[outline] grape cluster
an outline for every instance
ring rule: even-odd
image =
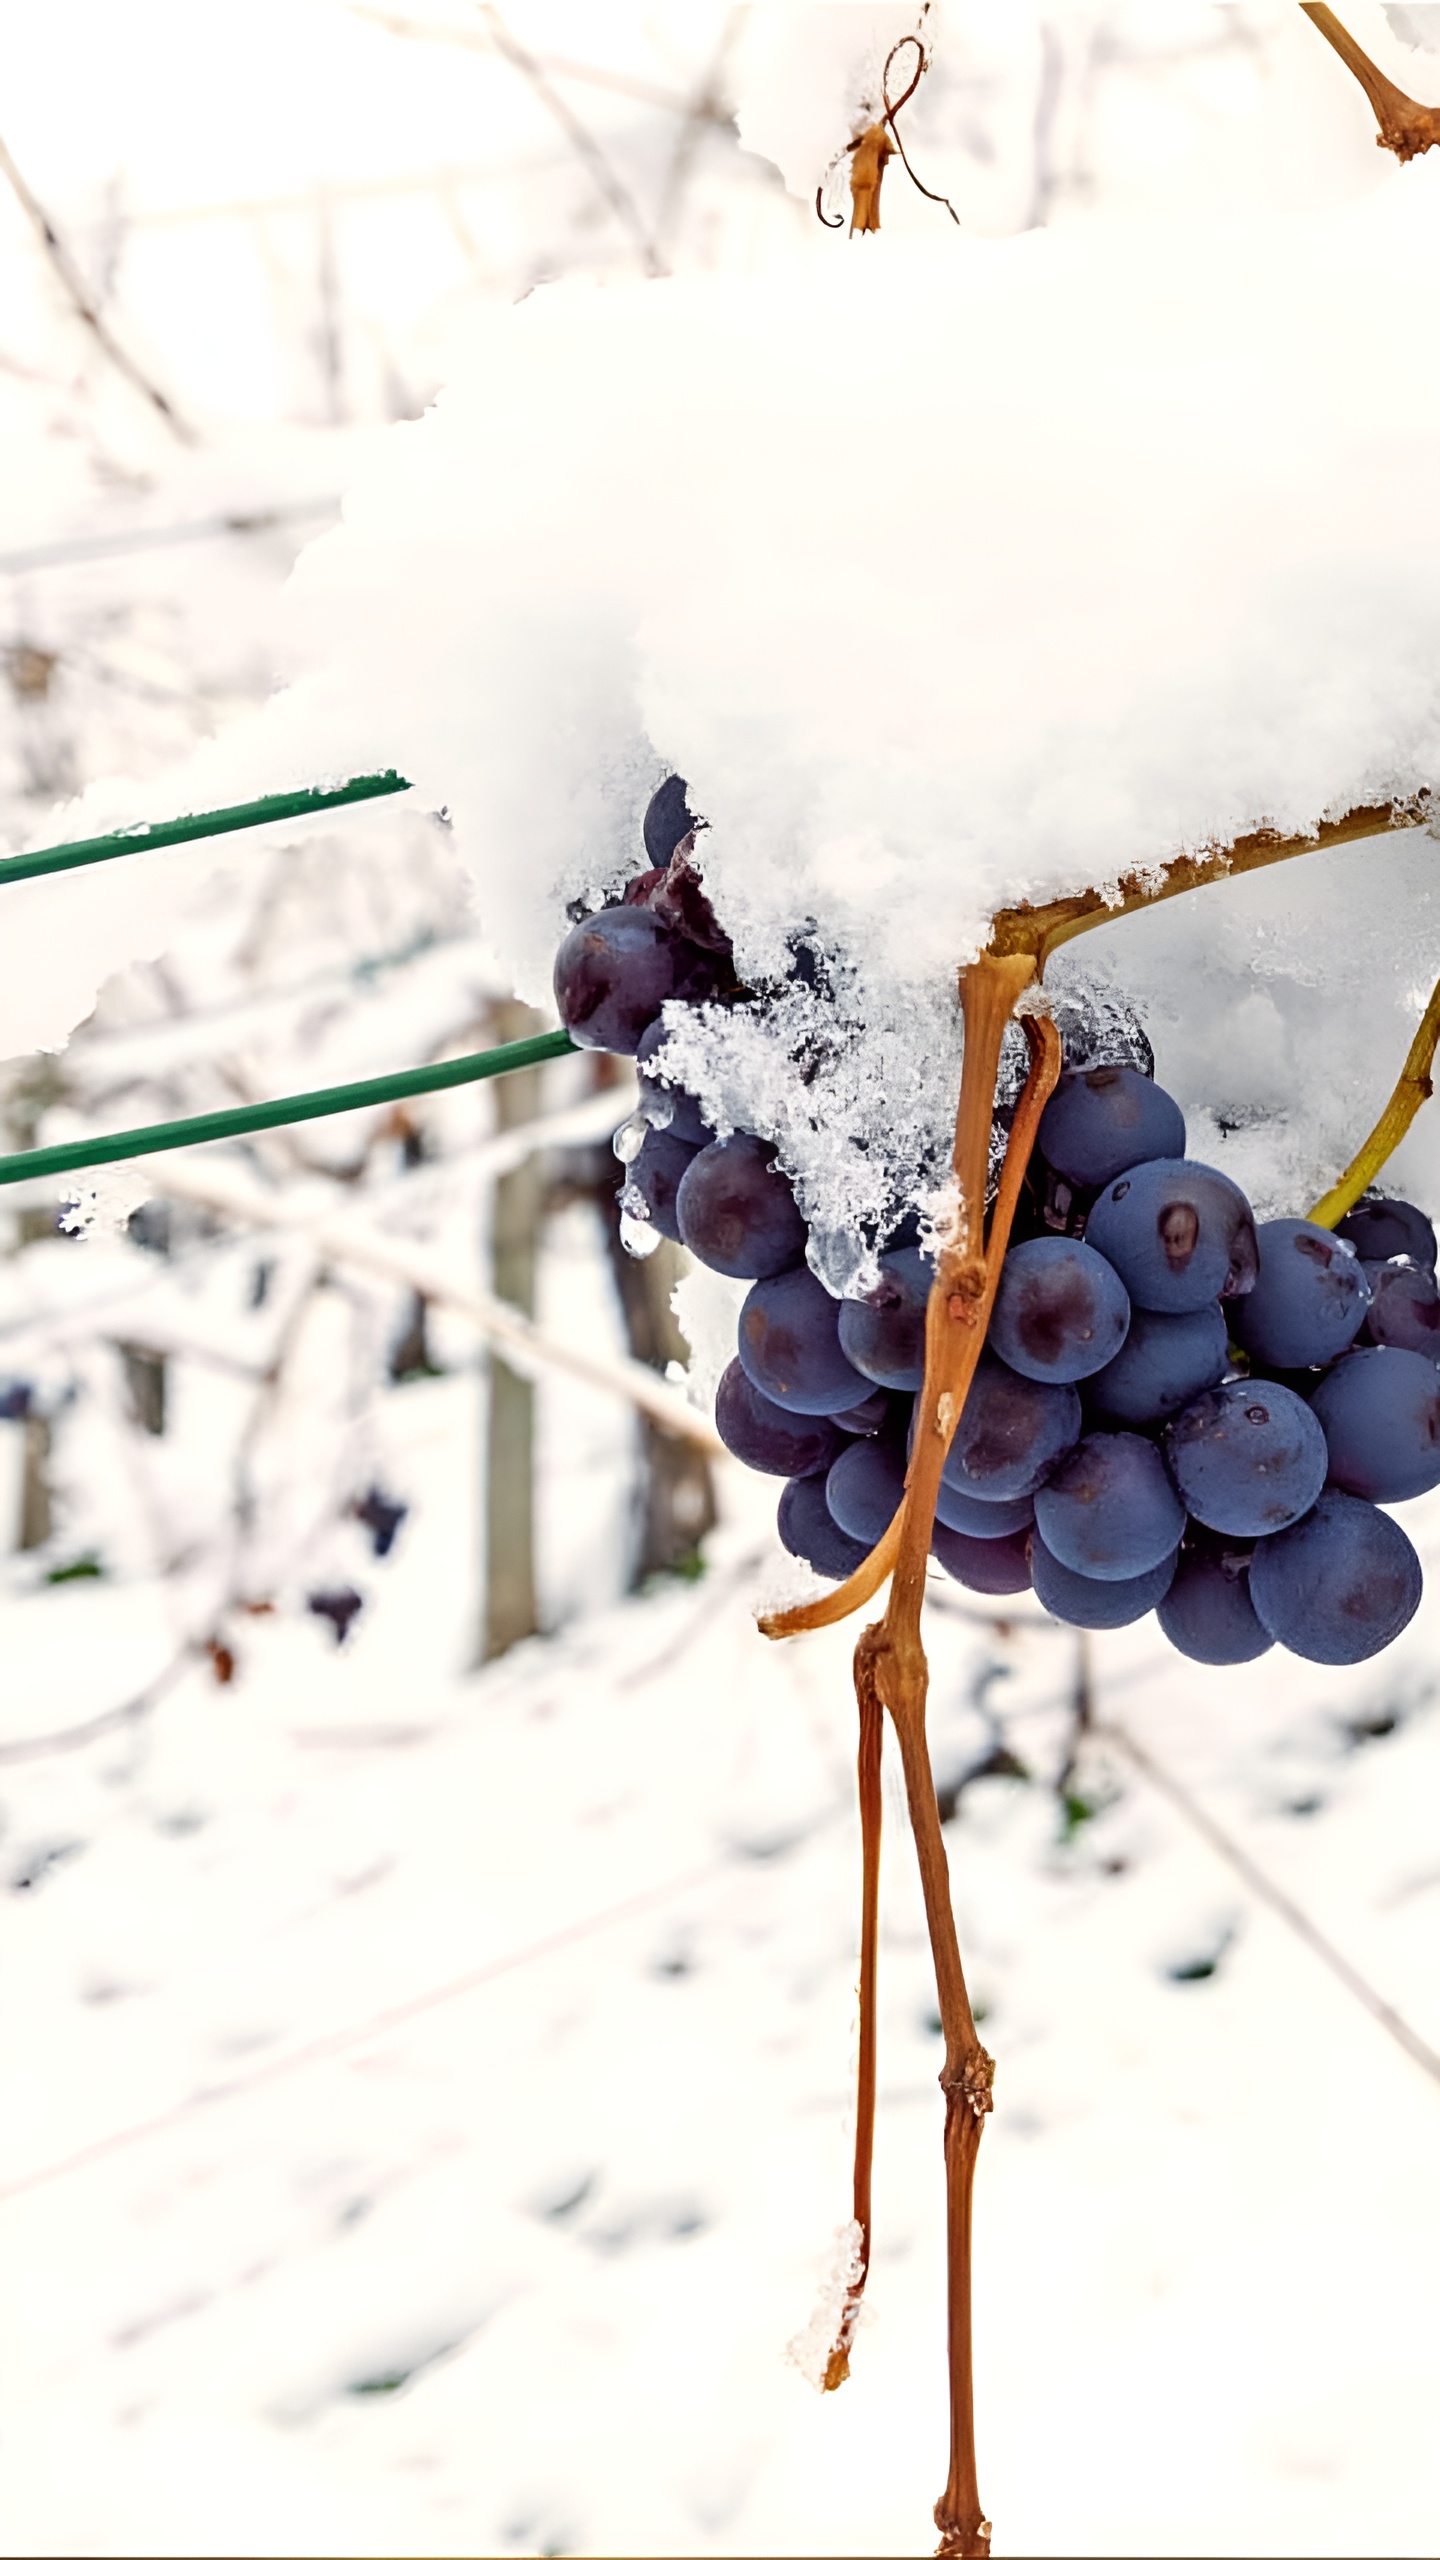
[[[1332,1232],[1298,1217],[1257,1223],[1242,1190],[1222,1172],[1186,1158],[1184,1115],[1150,1075],[1148,1048],[1138,1063],[1068,1063],[1046,1108],[983,1352],[944,1466],[931,1551],[945,1572],[992,1597],[1031,1588],[1054,1618],[1084,1629],[1118,1628],[1151,1613],[1180,1653],[1213,1666],[1252,1660],[1277,1642],[1310,1661],[1345,1665],[1377,1653],[1406,1626],[1420,1599],[1421,1569],[1410,1540],[1383,1508],[1440,1485],[1440,1296],[1435,1232],[1409,1203],[1368,1198]],[[866,1297],[836,1301],[806,1264],[807,1224],[772,1148],[751,1132],[716,1135],[695,1097],[665,1071],[665,1004],[743,1001],[729,944],[703,893],[685,784],[672,776],[653,797],[643,825],[647,865],[615,904],[577,919],[555,962],[556,1005],[576,1042],[634,1055],[641,1088],[640,1142],[629,1158],[630,1197],[653,1225],[715,1271],[748,1281],[736,1354],[719,1385],[715,1422],[724,1444],[750,1468],[786,1479],[777,1521],[785,1547],[831,1580],[848,1577],[888,1528],[902,1497],[924,1360],[925,1309],[933,1268],[912,1237],[892,1238]]]

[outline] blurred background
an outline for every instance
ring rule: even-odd
[[[938,2051],[919,1911],[898,1852],[888,1882],[877,2315],[842,2403],[813,2400],[781,2351],[805,2327],[846,2202],[855,1868],[845,1634],[775,1656],[750,1619],[780,1560],[765,1489],[714,1452],[671,1303],[683,1257],[622,1252],[610,1136],[634,1104],[628,1064],[587,1055],[508,1080],[0,1199],[0,1880],[11,1947],[1,2242],[11,2440],[2,2547],[44,2553],[921,2550],[941,2465]],[[949,1594],[935,1608],[937,1766],[1002,2101],[981,2173],[981,2400],[999,2550],[1425,2550],[1432,2341],[1436,1855],[1433,1620],[1364,1672],[1202,1674],[1129,1629],[1093,1661],[1027,1603],[1007,1617]],[[300,547],[334,518],[357,454],[434,398],[479,312],[573,275],[628,279],[842,252],[758,146],[826,13],[681,0],[395,0],[52,2],[0,32],[0,841],[19,849],[94,780],[130,776],[168,817],[167,771],[273,686],[276,601]],[[444,818],[396,801],[240,837],[165,949],[112,975],[67,1047],[0,1065],[8,1150],[455,1056],[543,1025],[512,1000],[450,854]],[[1369,110],[1291,5],[976,5],[937,14],[936,66],[906,120],[918,172],[986,235],[1181,201],[1311,202],[1379,182]],[[1440,97],[1440,6],[1348,13],[1401,84]],[[1265,1897],[1267,1877],[1410,2023],[1408,2049]],[[530,1358],[491,1349],[496,1299],[535,1321]],[[891,173],[886,225],[945,221]],[[639,1410],[640,1373],[671,1386],[669,1417]]]

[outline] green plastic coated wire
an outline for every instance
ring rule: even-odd
[[[501,1076],[574,1052],[576,1045],[565,1030],[556,1030],[479,1053],[330,1088],[0,1157],[0,1185],[85,1169],[183,1147],[226,1139]]]
[[[0,883],[47,875],[158,848],[227,833],[408,791],[413,786],[394,770],[357,777],[339,785],[272,794],[253,801],[0,859]]]

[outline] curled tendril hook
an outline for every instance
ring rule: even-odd
[[[929,59],[920,35],[912,33],[901,38],[892,48],[886,60],[882,81],[882,94],[884,117],[911,182],[924,197],[945,207],[955,224],[960,228],[960,218],[950,200],[929,189],[920,181],[909,160],[896,120],[899,111],[912,97],[929,65]],[[898,99],[891,101],[888,82],[895,57],[908,46],[913,46],[918,54],[917,66],[909,83]]]

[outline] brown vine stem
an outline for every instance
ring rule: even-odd
[[[1312,1223],[1333,1228],[1357,1202],[1404,1137],[1422,1105],[1433,1095],[1432,1069],[1440,1036],[1440,986],[1437,982],[1404,1063],[1400,1077],[1380,1117],[1344,1173],[1308,1214]]]
[[[1440,108],[1426,107],[1412,100],[1378,69],[1329,7],[1300,0],[1304,12],[1345,63],[1367,95],[1378,121],[1377,147],[1390,150],[1403,162],[1440,143]]]

